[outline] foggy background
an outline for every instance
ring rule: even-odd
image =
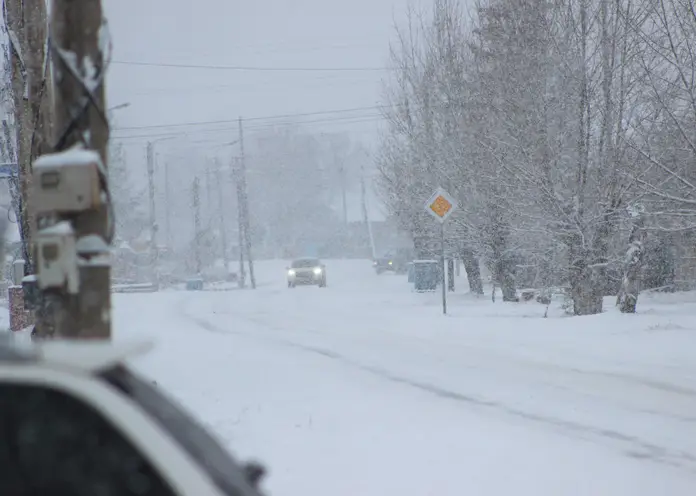
[[[388,49],[394,23],[403,14],[406,2],[395,0],[360,0],[352,2],[309,0],[261,0],[252,2],[159,0],[106,0],[105,7],[113,40],[114,53],[107,86],[108,103],[112,111],[111,167],[119,204],[119,232],[123,239],[144,241],[149,236],[148,219],[146,146],[151,141],[155,151],[155,189],[158,242],[177,250],[188,250],[193,238],[192,181],[197,175],[201,182],[201,209],[207,245],[215,244],[215,232],[223,221],[232,241],[236,235],[236,202],[230,162],[240,155],[237,117],[245,117],[245,146],[254,241],[258,256],[295,256],[315,251],[331,237],[340,245],[366,231],[356,226],[348,229],[344,224],[363,222],[361,180],[365,185],[365,201],[370,221],[384,221],[385,215],[373,189],[375,173],[374,153],[384,121],[379,108],[388,61]],[[218,219],[221,204],[224,218]],[[366,255],[364,245],[358,254]]]

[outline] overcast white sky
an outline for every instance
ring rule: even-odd
[[[114,43],[113,64],[108,75],[107,95],[110,108],[128,102],[131,106],[113,112],[112,140],[126,143],[130,166],[137,172],[145,174],[145,145],[148,140],[161,140],[172,133],[187,133],[187,140],[223,143],[236,139],[236,117],[252,118],[369,107],[356,112],[325,114],[295,118],[309,123],[309,129],[318,132],[348,131],[354,139],[372,145],[382,122],[376,109],[369,109],[380,103],[382,79],[386,76],[389,42],[393,34],[394,21],[403,15],[408,5],[420,0],[103,0]],[[358,68],[378,70],[343,71],[317,70],[244,70],[158,67],[137,65],[132,62],[185,65],[244,66],[268,68]],[[161,153],[206,153],[206,144],[183,151],[182,139],[168,139],[156,145]],[[165,127],[157,126],[211,121],[231,121],[227,123]],[[359,218],[358,206],[353,200],[355,215]],[[259,126],[270,121],[259,120]]]
[[[346,67],[385,68],[394,18],[404,11],[409,0],[104,0],[112,32],[115,62],[142,62],[283,68],[289,67],[312,68]],[[129,101],[130,107],[117,111],[117,127],[126,128],[206,121],[232,120],[238,116],[255,117],[374,106],[378,104],[383,71],[247,71],[153,67],[115,63],[110,70],[107,89],[110,107]],[[311,118],[313,128],[349,129],[359,138],[371,139],[378,122],[376,110],[365,110],[354,114],[338,114]],[[228,139],[233,124],[174,128],[126,129],[113,132],[114,136],[154,135],[187,131],[201,139]],[[353,117],[367,122],[343,124],[328,119]],[[127,139],[128,143],[143,144],[144,140]]]

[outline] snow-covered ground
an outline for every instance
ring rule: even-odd
[[[274,495],[386,496],[391,495],[525,495],[692,495],[696,489],[696,294],[641,296],[638,315],[618,315],[608,298],[606,314],[581,318],[564,317],[557,308],[544,320],[544,307],[537,303],[506,304],[468,295],[465,279],[459,281],[457,294],[451,295],[449,316],[441,316],[439,294],[413,294],[404,276],[375,276],[368,261],[328,261],[328,288],[286,288],[283,261],[258,263],[259,288],[255,291],[114,294],[116,339],[155,338],[159,348],[135,366],[155,379],[191,409],[241,457],[259,459],[271,467],[266,486]]]

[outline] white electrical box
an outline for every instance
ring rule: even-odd
[[[97,207],[101,204],[99,170],[100,156],[92,150],[74,149],[68,151],[39,157],[33,165],[33,194],[32,201],[37,213],[55,212],[60,213],[77,213]]]
[[[36,252],[38,285],[41,290],[66,288],[69,294],[77,294],[79,289],[79,274],[78,270],[76,242],[73,229],[69,222],[63,221],[51,227],[39,231],[36,236]]]

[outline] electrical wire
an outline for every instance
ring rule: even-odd
[[[385,117],[380,114],[372,114],[370,115],[354,116],[298,121],[272,122],[245,126],[245,130],[252,131],[257,130],[270,129],[282,126],[301,126],[309,124],[321,124],[325,125],[332,124],[353,124],[384,121]],[[177,133],[143,134],[139,135],[113,136],[112,139],[120,141],[132,139],[147,139],[163,137],[184,137],[192,133],[200,134],[237,131],[238,126],[210,129],[192,129]]]
[[[198,85],[186,87],[150,88],[141,89],[135,88],[122,90],[131,98],[156,95],[158,99],[173,96],[179,98],[182,93],[187,95],[204,93],[209,94],[215,94],[233,91],[237,92],[242,91],[255,91],[259,89],[268,87],[275,88],[281,85],[287,84],[287,81],[282,81],[274,77],[269,80],[261,81],[241,81],[231,84],[205,85]],[[302,75],[302,87],[306,89],[314,87],[327,88],[343,88],[347,86],[366,85],[374,86],[376,82],[374,77],[368,74],[355,74],[351,75],[339,74],[332,74],[328,75]]]
[[[330,50],[335,50],[351,48],[363,48],[368,47],[372,48],[375,45],[366,41],[364,37],[356,37],[354,42],[347,42],[332,44],[327,44],[322,41],[318,42],[316,36],[304,39],[278,40],[271,42],[266,41],[262,43],[234,43],[225,45],[227,49],[236,53],[243,52],[246,54],[265,53],[303,53]],[[170,56],[176,55],[191,56],[191,52],[183,51],[174,51],[168,50]],[[211,52],[203,52],[197,51],[194,56],[210,56]]]
[[[387,67],[283,67],[261,66],[221,65],[191,64],[163,63],[155,62],[133,61],[118,60],[111,63],[120,65],[171,68],[190,69],[217,70],[224,70],[258,72],[383,72],[391,70]]]
[[[391,105],[372,105],[374,106],[359,107],[309,112],[293,113],[272,115],[261,117],[242,118],[243,122],[250,122],[268,120],[315,116],[321,115],[338,114],[393,108]],[[234,123],[238,122],[238,119],[228,119],[224,120],[204,121],[198,121],[182,123],[153,125],[121,127],[112,129],[116,131],[149,129],[194,126]]]

